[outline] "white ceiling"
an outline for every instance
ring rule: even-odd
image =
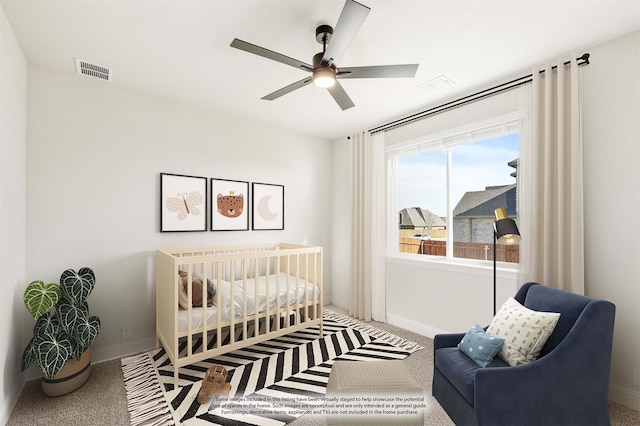
[[[315,28],[321,24],[336,25],[345,0],[209,0],[139,1],[1,0],[2,6],[29,62],[75,74],[75,57],[112,68],[114,81],[98,83],[120,86],[188,103],[228,112],[304,134],[327,139],[334,139],[375,126],[511,77],[529,73],[533,67],[574,52],[579,55],[590,47],[640,29],[640,0],[626,1],[439,1],[417,0],[360,0],[372,10],[339,66],[353,66],[420,63],[414,79],[352,79],[340,81],[356,106],[343,112],[326,91],[310,85],[272,101],[260,100],[262,96],[305,77],[305,72],[229,47],[234,37],[309,63],[322,48],[315,40]],[[456,84],[439,91],[424,92],[415,87],[441,75],[445,75]]]

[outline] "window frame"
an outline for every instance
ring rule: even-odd
[[[453,229],[453,219],[451,201],[452,189],[450,172],[452,167],[452,158],[451,147],[517,133],[522,134],[522,113],[518,110],[481,120],[469,123],[456,127],[385,146],[386,189],[387,197],[386,247],[385,251],[388,258],[401,259],[405,261],[425,262],[440,265],[462,266],[485,269],[493,266],[493,261],[453,257],[453,238],[447,238],[446,245],[446,256],[440,256],[406,253],[400,252],[398,248],[399,234],[397,219],[397,158],[413,155],[428,151],[446,149],[446,154],[447,230]],[[521,263],[497,261],[498,270],[507,271],[509,275],[518,270]],[[519,146],[519,159],[523,156],[522,137]],[[518,191],[523,190],[519,182]]]

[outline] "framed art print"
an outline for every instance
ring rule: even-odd
[[[249,198],[249,182],[211,178],[210,181],[211,205],[211,231],[245,230],[249,230],[249,210],[248,206]]]
[[[284,185],[258,183],[253,182],[252,185],[252,230],[284,230]]]
[[[160,198],[161,202],[160,211],[161,232],[207,231],[207,178],[191,176],[160,173]]]

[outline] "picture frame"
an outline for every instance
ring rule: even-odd
[[[249,230],[249,216],[250,212],[249,203],[249,182],[225,179],[210,178],[211,222],[210,231],[217,231]]]
[[[252,230],[284,230],[284,185],[261,183],[252,182]]]
[[[165,173],[160,173],[160,232],[190,232],[207,231],[208,179],[203,177]]]

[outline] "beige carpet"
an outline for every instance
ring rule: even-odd
[[[129,425],[129,418],[120,361],[114,360],[93,365],[90,379],[84,386],[71,394],[55,398],[48,397],[42,392],[39,380],[30,381],[25,386],[7,424],[8,426],[20,425]],[[434,399],[430,397],[431,392],[433,340],[387,324],[372,322],[372,325],[422,345],[425,349],[414,353],[403,361],[429,397],[428,401],[429,407],[425,414],[425,425],[449,425],[453,424]],[[612,426],[640,426],[640,412],[612,403],[610,407]],[[293,426],[326,426],[325,419],[317,417],[304,416],[290,424]]]

